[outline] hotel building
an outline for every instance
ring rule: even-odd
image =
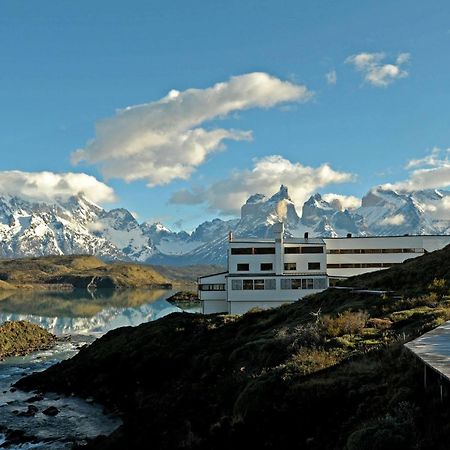
[[[387,268],[428,252],[442,248],[450,243],[450,236],[413,236],[371,237],[321,238],[309,238],[308,233],[302,238],[284,238],[284,223],[278,223],[273,226],[274,239],[234,239],[230,233],[228,253],[228,268],[226,272],[205,276],[198,279],[199,297],[202,303],[202,310],[205,314],[223,312],[234,314],[242,314],[255,307],[270,308],[297,301],[308,295],[322,291],[328,287],[330,279],[340,279],[364,273]]]

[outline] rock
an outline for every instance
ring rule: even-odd
[[[36,406],[32,405],[29,405],[27,410],[25,411],[19,412],[17,415],[21,417],[31,417],[35,415],[39,410]]]
[[[43,400],[44,397],[41,395],[36,395],[31,397],[26,400],[24,400],[28,403],[34,403],[34,402]]]
[[[44,414],[48,416],[55,416],[59,414],[59,409],[53,406],[50,406],[50,407],[44,410],[43,413]]]

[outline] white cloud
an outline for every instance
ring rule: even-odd
[[[325,77],[328,84],[333,85],[335,85],[337,81],[337,74],[335,70],[331,70],[330,72],[326,73]]]
[[[410,58],[410,53],[400,53],[393,63],[383,63],[386,57],[386,53],[367,53],[363,52],[349,57],[345,61],[346,63],[354,65],[356,69],[364,74],[365,81],[376,87],[384,87],[396,80],[408,76],[408,72],[401,67],[408,62]]]
[[[269,108],[284,102],[307,101],[313,94],[304,86],[281,80],[265,73],[251,73],[233,77],[229,80],[205,89],[188,89],[182,92],[173,90],[165,97],[157,101],[124,109],[117,112],[116,116],[102,120],[96,126],[96,137],[87,143],[84,149],[79,149],[72,153],[72,160],[74,164],[84,161],[89,164],[99,164],[105,177],[121,178],[129,182],[140,179],[147,180],[148,186],[163,185],[177,179],[188,179],[198,166],[204,163],[208,155],[222,149],[224,140],[250,140],[252,136],[250,131],[216,128],[202,128],[201,125],[214,119],[225,117],[231,113],[253,108]]]
[[[349,196],[338,194],[332,193],[328,193],[321,196],[325,201],[329,203],[336,209],[342,211],[346,209],[352,210],[357,208],[361,206],[361,199],[357,197],[353,196]]]
[[[97,203],[111,202],[115,200],[115,195],[113,189],[105,184],[99,181],[95,177],[82,173],[67,173],[39,172],[4,171],[0,173],[0,193],[4,195],[17,196],[30,201],[45,202],[51,202],[59,199],[64,200],[74,195],[83,194],[90,200]]]
[[[386,217],[384,219],[380,221],[380,225],[385,226],[397,226],[402,225],[405,221],[406,220],[404,215],[402,214],[397,214],[392,216]]]
[[[425,189],[433,189],[442,188],[450,186],[450,162],[449,157],[450,149],[443,151],[435,147],[429,155],[421,159],[414,159],[409,161],[406,166],[406,169],[414,169],[410,170],[408,179],[393,184],[389,183],[382,186],[388,189],[393,189],[409,191],[413,191]]]
[[[228,178],[214,183],[203,191],[197,189],[194,193],[186,190],[179,191],[173,194],[169,202],[183,204],[206,203],[211,210],[216,210],[223,214],[235,214],[239,212],[240,208],[250,195],[257,193],[271,195],[278,191],[281,184],[287,185],[292,199],[296,204],[301,205],[313,193],[318,189],[331,184],[347,182],[353,180],[353,174],[333,170],[327,163],[315,168],[292,162],[278,155],[273,155],[254,160],[254,166],[251,170],[233,171]]]

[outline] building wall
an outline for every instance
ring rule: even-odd
[[[433,251],[443,247],[450,243],[450,236],[397,236],[399,237],[325,238],[324,240],[327,246],[327,272],[330,277],[348,277],[378,270],[382,270],[388,268],[392,265],[401,263],[408,259],[417,257],[423,255],[425,251]],[[346,251],[350,253],[335,253],[338,251]],[[381,253],[369,253],[377,250],[381,251]],[[379,267],[370,267],[376,265]]]

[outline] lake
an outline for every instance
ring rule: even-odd
[[[8,358],[0,363],[0,447],[4,443],[8,430],[18,430],[31,438],[31,442],[8,446],[11,449],[45,449],[58,450],[71,448],[74,443],[82,444],[85,440],[102,434],[107,435],[114,431],[121,423],[119,419],[104,412],[102,406],[74,397],[66,397],[50,393],[32,402],[28,401],[34,394],[15,390],[11,387],[18,379],[34,371],[40,371],[64,359],[74,356],[84,344],[88,344],[101,335],[113,329],[124,326],[135,326],[145,322],[150,322],[182,309],[166,301],[176,291],[160,289],[156,290],[101,290],[91,293],[85,290],[59,293],[26,291],[12,292],[0,292],[0,322],[25,320],[38,324],[58,336],[71,338],[60,342],[52,349],[34,353],[24,357]],[[50,406],[55,407],[61,412],[53,418],[42,413]],[[39,411],[33,416],[24,415],[32,403]],[[194,306],[189,309],[190,312],[200,312],[200,307]]]

